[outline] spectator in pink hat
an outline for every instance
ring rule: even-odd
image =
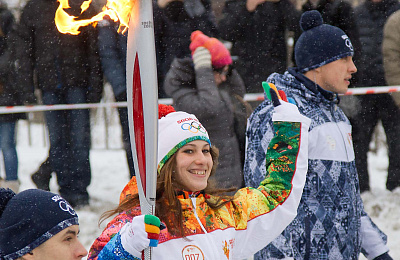
[[[191,35],[191,39],[190,50],[193,56],[180,59],[176,58],[173,62],[170,69],[166,75],[164,86],[165,92],[173,98],[173,106],[178,110],[185,111],[196,115],[208,130],[212,141],[223,152],[219,159],[219,173],[214,177],[220,185],[227,188],[232,187],[240,188],[244,186],[242,167],[241,147],[244,149],[244,140],[246,120],[240,124],[244,128],[238,134],[242,136],[243,141],[240,147],[240,139],[235,131],[235,109],[233,96],[241,98],[245,95],[245,87],[242,78],[232,66],[232,58],[227,48],[218,39],[209,37],[205,35],[200,31],[194,31]]]

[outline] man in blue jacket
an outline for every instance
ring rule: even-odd
[[[361,251],[368,259],[392,259],[388,254],[385,235],[378,229],[363,209],[363,203],[360,196],[358,179],[351,136],[351,126],[347,118],[339,107],[337,94],[346,92],[353,74],[357,71],[352,59],[354,52],[350,39],[341,29],[323,23],[320,13],[316,10],[305,12],[302,16],[300,22],[303,32],[296,43],[295,50],[296,68],[291,68],[283,74],[274,73],[266,80],[276,85],[277,89],[285,91],[288,97],[295,100],[301,113],[311,118],[308,172],[305,187],[296,218],[279,237],[255,255],[255,259],[358,259]],[[249,119],[247,134],[247,147],[245,163],[245,181],[247,186],[256,186],[265,175],[265,156],[267,147],[274,134],[272,123],[273,104],[266,99],[253,113]]]

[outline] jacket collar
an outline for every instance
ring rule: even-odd
[[[325,90],[319,86],[319,85],[312,81],[303,74],[299,72],[297,68],[290,68],[289,67],[288,72],[292,75],[302,84],[315,95],[322,94],[323,98],[331,102],[337,103],[337,105],[340,101],[338,94]]]
[[[204,191],[191,192],[191,191],[178,190],[177,193],[178,200],[179,199],[186,199],[190,198],[199,197],[200,195],[204,195]]]

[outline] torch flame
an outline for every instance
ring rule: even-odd
[[[80,19],[79,21],[79,16],[75,17],[70,15],[63,10],[70,8],[68,0],[57,0],[60,4],[56,12],[55,17],[55,22],[58,30],[62,33],[67,34],[77,35],[80,33],[79,28],[92,24],[96,24],[103,19],[107,15],[114,21],[120,21],[118,32],[124,33],[128,28],[129,21],[131,12],[133,5],[133,0],[108,0],[105,6],[103,7],[101,12],[89,19]],[[87,0],[82,3],[81,7],[81,15],[89,7],[92,0]]]

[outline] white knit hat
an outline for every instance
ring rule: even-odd
[[[163,117],[159,118],[158,131],[158,173],[160,173],[161,169],[171,156],[179,149],[188,143],[197,140],[203,140],[207,142],[211,145],[208,134],[206,130],[195,116],[191,114],[184,112],[178,111],[180,112],[172,112]]]

